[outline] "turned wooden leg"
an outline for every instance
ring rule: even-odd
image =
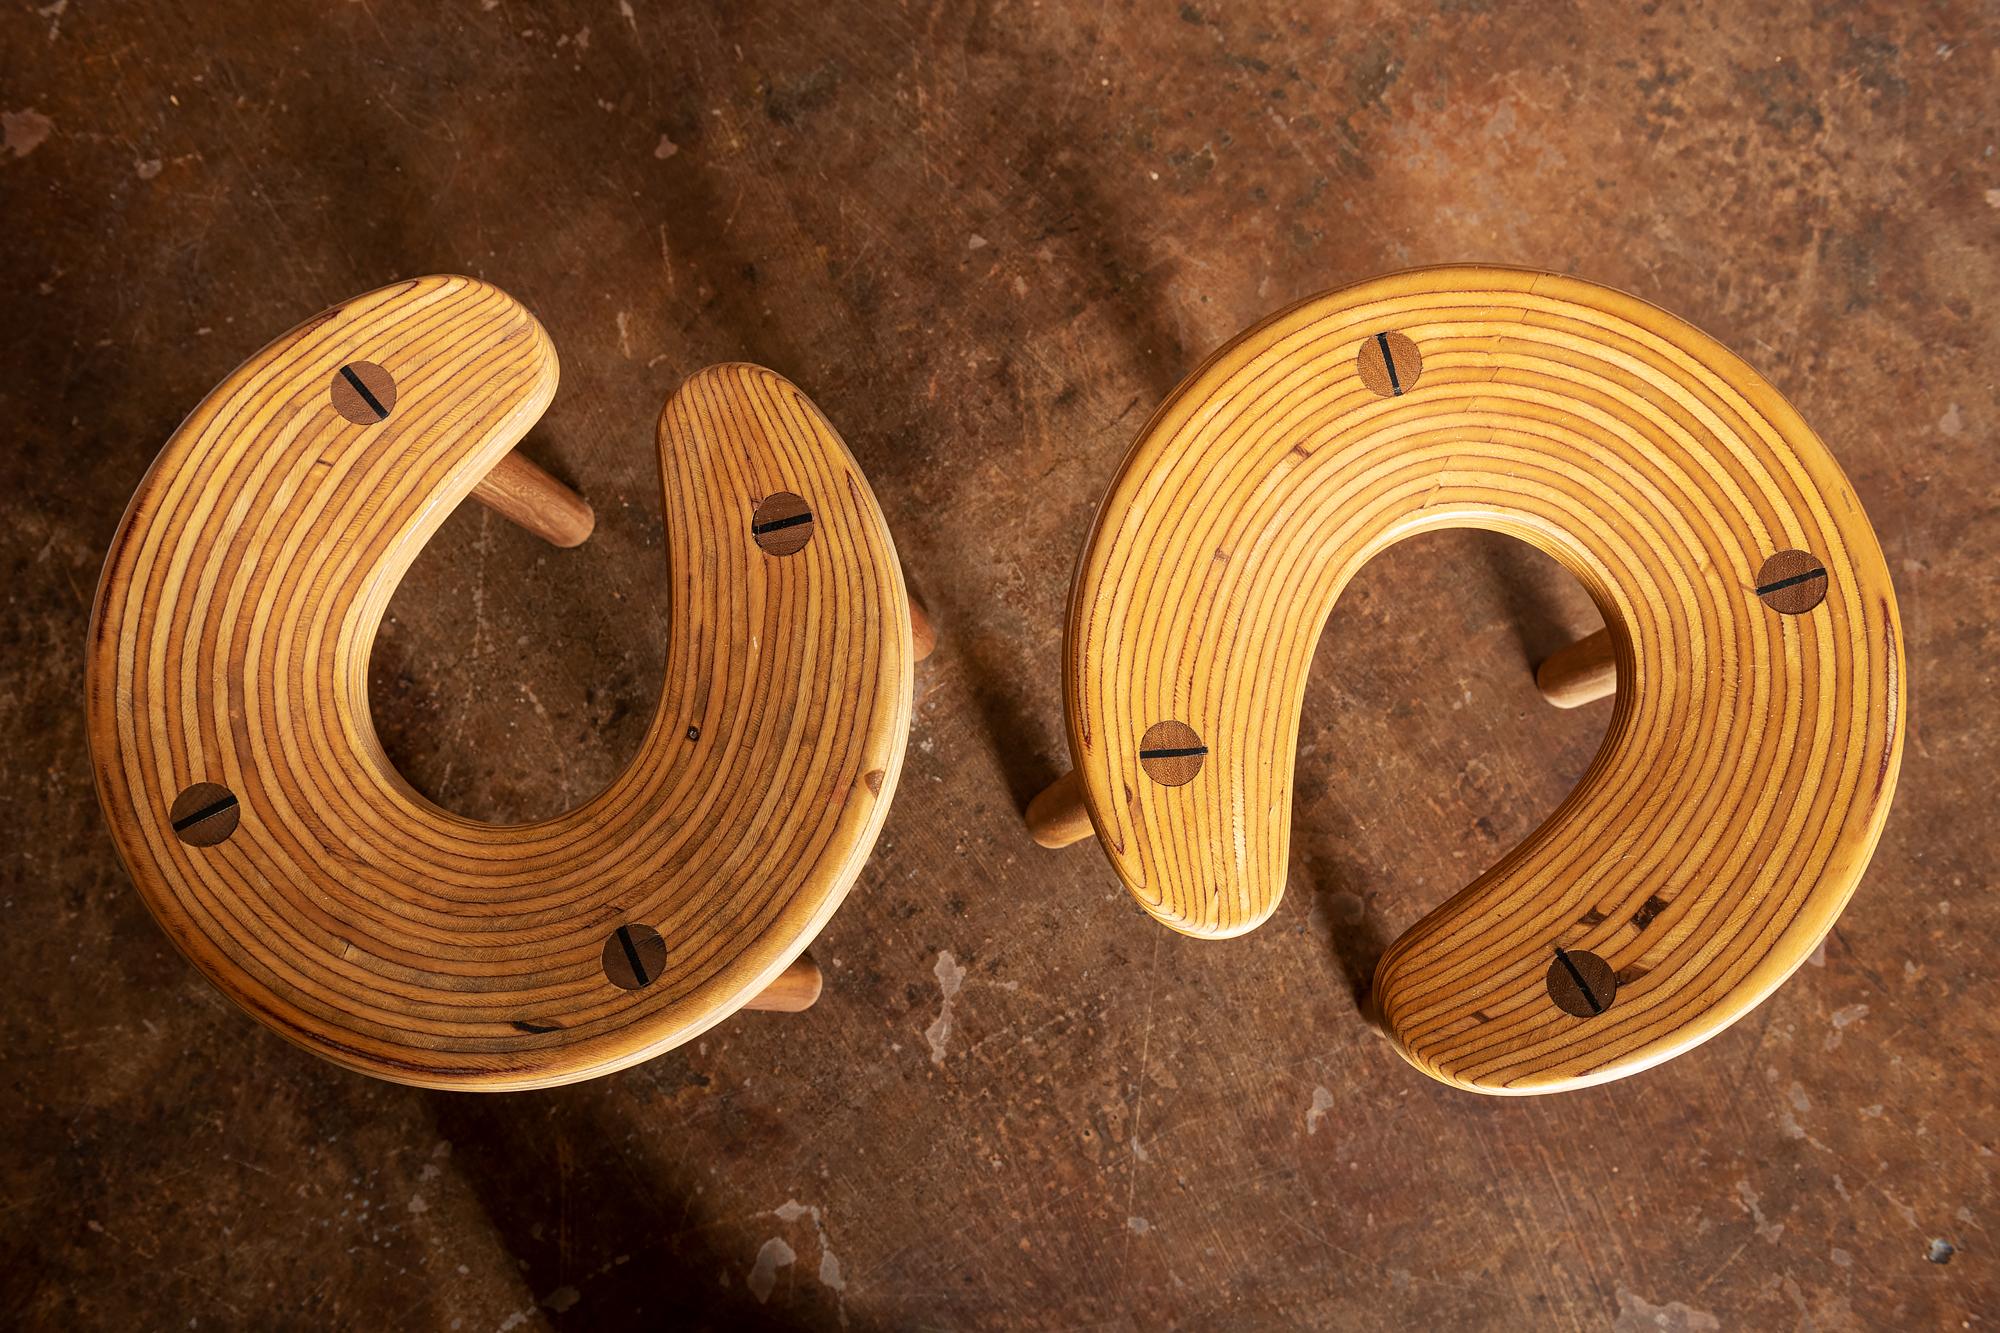
[[[575,547],[585,541],[594,529],[594,513],[587,501],[516,451],[503,457],[474,488],[473,497],[511,521],[558,547]]]
[[[1031,836],[1039,845],[1049,848],[1061,848],[1093,836],[1095,831],[1083,802],[1080,780],[1076,772],[1071,771],[1034,797],[1027,809],[1026,820]]]
[[[801,954],[766,989],[744,1005],[745,1009],[785,1012],[799,1012],[810,1008],[820,996],[823,988],[822,972],[809,954]]]
[[[912,633],[913,661],[922,662],[935,650],[936,633],[927,612],[920,602],[913,595],[908,597]]]
[[[1547,702],[1560,708],[1574,708],[1614,694],[1617,687],[1616,665],[1610,633],[1607,627],[1569,645],[1545,659],[1536,672],[1536,683]]]

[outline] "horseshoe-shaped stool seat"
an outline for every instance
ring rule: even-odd
[[[1406,536],[1447,526],[1496,529],[1548,551],[1587,587],[1607,628],[1544,665],[1540,682],[1554,703],[1616,692],[1606,738],[1581,784],[1529,838],[1392,944],[1376,970],[1369,1006],[1394,1045],[1417,1069],[1456,1086],[1492,1093],[1544,1092],[1618,1079],[1687,1050],[1756,1006],[1814,951],[1848,900],[1878,841],[1899,769],[1904,701],[1901,633],[1887,569],[1855,494],[1824,445],[1768,382],[1705,334],[1642,301],[1586,282],[1532,271],[1455,266],[1394,275],[1307,300],[1244,332],[1185,380],[1140,433],[1104,498],[1072,588],[1064,653],[1067,730],[1075,769],[1029,807],[1036,840],[1055,847],[1095,832],[1119,877],[1151,916],[1192,936],[1233,937],[1270,917],[1285,887],[1299,716],[1314,646],[1342,588],[1367,559]]]
[[[806,948],[852,886],[896,791],[912,709],[913,614],[888,528],[867,483],[833,427],[793,385],[763,368],[726,364],[697,373],[666,403],[658,427],[671,614],[664,693],[639,753],[607,790],[565,815],[515,827],[487,824],[440,809],[401,779],[376,740],[368,700],[368,655],[391,594],[429,537],[468,494],[564,546],[589,535],[590,507],[512,450],[557,388],[558,360],[540,323],[505,292],[466,277],[425,277],[363,295],[301,324],[235,370],[171,437],[131,501],[101,575],[88,654],[89,738],[99,796],[127,869],[167,934],[220,989],[270,1028],[331,1061],[381,1078],[421,1085],[506,1090],[576,1081],[636,1063],[689,1039],[743,1006],[803,1009],[820,990]]]

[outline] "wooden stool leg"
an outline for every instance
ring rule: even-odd
[[[1617,687],[1617,674],[1610,632],[1607,627],[1569,645],[1545,659],[1536,672],[1537,685],[1547,702],[1561,708],[1574,708],[1614,694]]]
[[[473,497],[501,515],[554,545],[567,548],[582,544],[594,529],[594,513],[587,501],[516,451],[505,455],[474,488]]]
[[[912,634],[913,661],[920,662],[928,658],[934,650],[936,643],[936,632],[926,610],[914,595],[908,597]]]
[[[745,1009],[784,1012],[799,1012],[810,1008],[820,996],[823,988],[822,972],[809,954],[801,954],[763,991],[744,1005]]]
[[[1034,797],[1027,809],[1026,820],[1031,836],[1039,845],[1049,848],[1062,848],[1093,836],[1095,831],[1083,802],[1079,776],[1072,770]]]

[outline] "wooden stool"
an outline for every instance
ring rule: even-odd
[[[889,531],[867,483],[832,426],[790,382],[752,365],[721,365],[695,375],[667,402],[658,426],[672,614],[664,693],[639,755],[608,789],[573,812],[525,826],[492,826],[443,811],[408,786],[385,757],[371,725],[367,664],[379,622],[404,572],[453,508],[469,494],[558,545],[577,545],[592,529],[591,508],[511,449],[544,410],[557,387],[557,356],[539,323],[503,291],[464,277],[430,277],[387,287],[315,316],[237,368],[175,432],[140,486],[116,535],[98,590],[88,660],[89,736],[100,799],[131,877],[171,938],[227,995],[280,1034],[335,1063],[396,1082],[512,1090],[580,1080],[630,1065],[686,1041],[742,1007],[802,1010],[818,996],[821,977],[804,950],[846,895],[878,833],[900,775],[912,705],[913,616]]]
[[[1559,705],[1617,692],[1604,746],[1579,786],[1533,835],[1395,942],[1377,968],[1371,1001],[1380,1025],[1411,1064],[1448,1084],[1494,1093],[1543,1092],[1617,1079],[1682,1052],[1745,1014],[1813,953],[1853,891],[1882,829],[1899,769],[1904,701],[1901,635],[1888,571],[1858,501],[1827,449],[1769,383],[1700,331],[1632,297],[1569,278],[1518,270],[1460,267],[1402,273],[1305,301],[1234,339],[1175,391],[1134,444],[1105,497],[1072,590],[1064,656],[1067,724],[1075,771],[1036,798],[1027,817],[1038,842],[1055,847],[1096,832],[1118,875],[1149,914],[1181,932],[1218,939],[1248,931],[1272,915],[1285,885],[1299,712],[1316,640],[1342,588],[1368,558],[1409,534],[1456,525],[1504,531],[1549,552],[1586,585],[1607,628],[1543,665],[1541,687]]]

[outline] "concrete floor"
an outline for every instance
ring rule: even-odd
[[[1989,4],[1427,5],[709,4],[28,4],[0,14],[0,397],[4,615],[0,979],[9,1025],[0,1113],[0,1322],[42,1327],[1166,1327],[1958,1328],[1994,1322],[2000,909],[1992,888],[1996,570],[1996,42]],[[1556,1098],[1492,1101],[1431,1084],[1368,1033],[1352,997],[1384,944],[1533,828],[1584,770],[1609,711],[1542,708],[1527,664],[1595,621],[1569,577],[1506,538],[1436,534],[1388,553],[1343,598],[1320,648],[1307,711],[1291,891],[1271,925],[1223,945],[1174,937],[1135,909],[1092,846],[1040,852],[1016,811],[1064,763],[1057,659],[1067,578],[1106,478],[1150,408],[1220,340],[1295,297],[1407,265],[1465,258],[1556,268],[1641,293],[1739,349],[1815,423],[1856,483],[1898,579],[1913,701],[1901,790],[1873,869],[1821,955],[1744,1023],[1639,1079]],[[598,505],[598,536],[558,553],[472,506],[451,519],[401,590],[376,655],[376,717],[403,771],[451,809],[504,820],[558,812],[605,784],[637,747],[664,662],[652,418],[680,377],[717,359],[755,359],[797,380],[839,426],[875,484],[943,643],[924,667],[905,781],[868,871],[817,947],[830,988],[806,1016],[746,1015],[648,1066],[584,1086],[511,1098],[424,1093],[348,1075],[292,1049],[218,998],[153,925],[100,826],[82,738],[82,645],[97,567],[132,486],[183,414],[239,360],[313,310],[391,279],[445,269],[488,277],[538,313],[564,356],[565,386],[526,448]]]

